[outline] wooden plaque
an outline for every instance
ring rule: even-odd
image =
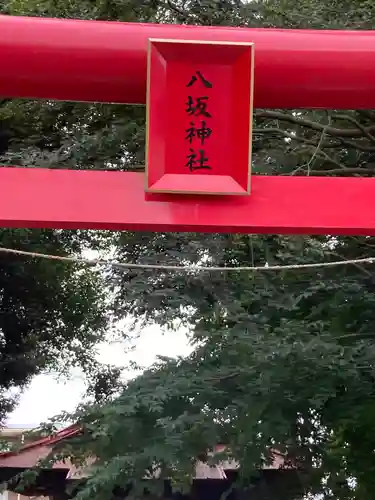
[[[251,147],[254,55],[253,43],[235,43],[150,39],[148,54],[147,107],[146,191],[153,193],[173,193],[227,195],[246,195],[250,194],[251,168]]]

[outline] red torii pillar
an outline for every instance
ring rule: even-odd
[[[244,42],[255,42],[255,74],[254,107],[283,108],[321,108],[344,109],[375,108],[375,32],[325,31],[220,28],[46,19],[0,16],[0,58],[2,62],[0,96],[145,104],[146,90],[147,46],[149,38]],[[363,178],[288,177],[253,176],[251,195],[247,197],[227,196],[155,195],[144,193],[144,175],[134,173],[2,168],[0,172],[0,226],[7,227],[88,228],[93,229],[311,234],[362,234],[375,235],[375,179]]]

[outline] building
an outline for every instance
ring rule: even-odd
[[[82,468],[77,468],[68,460],[56,462],[48,469],[42,469],[34,483],[23,490],[23,496],[13,491],[18,485],[14,479],[23,472],[36,466],[40,460],[46,459],[58,444],[69,440],[81,432],[79,426],[72,425],[51,436],[29,441],[26,434],[31,429],[19,428],[5,428],[1,433],[2,437],[10,441],[24,437],[24,442],[18,450],[5,451],[0,453],[0,482],[11,481],[7,491],[3,492],[1,500],[44,500],[47,496],[48,500],[67,500],[75,494],[67,495],[67,486],[74,486],[87,478],[90,472],[90,464]],[[301,498],[301,483],[296,467],[286,467],[283,455],[275,450],[273,463],[261,471],[254,477],[248,490],[234,489],[228,500],[248,499],[261,500],[268,498],[275,500],[284,500],[282,493],[286,484],[295,490],[294,498]],[[236,476],[240,465],[234,461],[222,462],[212,468],[202,461],[198,461],[190,495],[184,500],[220,500],[224,492],[228,490]],[[130,491],[126,485],[119,485],[111,500],[125,500]],[[168,482],[164,481],[165,498],[170,498],[182,497],[179,493],[174,494]],[[215,452],[223,451],[224,446],[218,446]],[[290,491],[286,499],[291,500]]]
[[[31,431],[33,427],[32,426],[10,425],[9,426],[0,430],[0,439],[6,443],[7,442],[11,443],[20,439],[21,443],[23,443],[25,434]],[[47,500],[42,496],[38,497],[32,496],[31,497],[22,495],[13,491],[5,490],[0,493],[0,500]]]

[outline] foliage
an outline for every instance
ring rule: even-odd
[[[47,369],[53,369],[66,372],[69,367],[77,365],[87,370],[95,365],[93,348],[103,339],[107,321],[102,290],[102,280],[96,271],[83,270],[76,266],[30,258],[18,257],[0,252],[0,417],[4,418],[7,412],[11,410],[14,403],[14,388],[21,388],[35,375]],[[34,230],[4,230],[0,230],[0,242],[2,247],[19,249],[37,252],[47,252],[61,255],[75,250],[77,236],[65,234],[60,231]]]
[[[196,457],[218,442],[227,443],[232,454],[241,462],[243,477],[250,475],[274,447],[287,453],[302,469],[301,482],[306,491],[322,493],[327,498],[367,500],[372,497],[375,464],[373,451],[375,438],[372,422],[374,413],[374,278],[371,266],[348,266],[316,269],[250,273],[168,272],[113,272],[108,280],[116,299],[114,315],[133,314],[138,321],[155,321],[168,326],[184,323],[190,327],[194,352],[182,360],[162,359],[141,376],[125,384],[116,398],[107,386],[98,392],[97,402],[77,413],[87,433],[77,443],[77,454],[84,448],[99,457],[97,468],[81,494],[83,498],[105,495],[116,484],[123,484],[128,478],[142,479],[145,470],[159,464],[163,477],[170,475],[180,484],[186,482]],[[144,157],[144,109],[124,106],[11,100],[3,103],[0,112],[3,117],[0,135],[2,163],[60,168],[96,168],[142,170]],[[51,15],[97,19],[129,20],[254,27],[372,29],[374,25],[374,5],[368,1],[335,1],[331,2],[272,0],[245,2],[225,0],[148,1],[35,1],[8,0],[3,11],[10,14]],[[261,174],[300,175],[350,175],[373,176],[375,167],[375,111],[255,110],[254,171]],[[217,266],[282,264],[329,261],[374,256],[374,238],[345,238],[221,235],[121,233],[112,235],[117,260],[147,263],[207,263]]]

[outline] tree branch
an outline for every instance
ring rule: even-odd
[[[177,15],[186,20],[189,19],[190,16],[177,6],[170,0],[167,0],[167,5],[170,9],[170,10],[174,11]]]
[[[341,115],[336,115],[332,118],[341,119],[339,120],[349,121],[355,125],[361,131],[363,135],[369,139],[374,145],[375,143],[375,137],[371,135],[370,131],[371,127],[369,128],[364,127],[361,123],[358,122],[355,118],[348,115],[343,115],[339,114]],[[375,132],[375,127],[374,130]]]
[[[375,169],[368,169],[361,167],[346,167],[342,166],[341,168],[326,170],[322,170],[310,171],[310,175],[315,175],[319,176],[326,175],[334,175],[343,174],[347,176],[354,174],[361,175],[366,174],[370,174],[375,175]]]
[[[276,134],[281,135],[286,138],[307,144],[317,147],[318,145],[318,141],[314,141],[310,139],[305,138],[302,136],[295,135],[285,130],[277,128],[278,127],[269,127],[265,128],[255,128],[253,131],[253,135],[258,134],[260,135],[264,133]],[[327,147],[328,145],[328,141],[327,143],[323,145],[323,147]],[[339,144],[334,145],[339,147]]]
[[[274,119],[288,122],[297,125],[309,128],[313,130],[320,131],[325,130],[325,133],[334,137],[346,137],[350,138],[363,137],[364,133],[363,131],[357,128],[353,129],[342,129],[325,125],[317,122],[297,117],[280,111],[262,110],[254,113],[255,118],[268,119]],[[375,125],[370,127],[364,128],[365,134],[370,134],[375,131]]]
[[[253,129],[253,133],[261,135],[261,134],[266,133],[281,135],[292,140],[305,143],[314,146],[318,147],[318,142],[310,139],[305,138],[302,136],[295,135],[285,130],[275,127],[267,127],[265,128],[257,128]],[[334,137],[340,142],[332,142],[332,140],[326,141],[320,147],[327,148],[335,148],[340,146],[345,146],[349,148],[357,149],[364,152],[375,152],[375,146],[364,145],[359,142],[352,141],[338,137]]]

